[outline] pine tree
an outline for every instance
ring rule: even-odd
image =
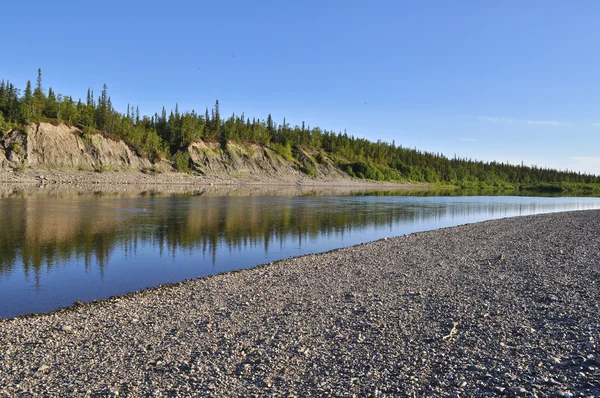
[[[43,115],[48,118],[52,118],[53,119],[58,118],[59,106],[59,102],[58,104],[57,98],[52,88],[48,88],[48,97],[46,101],[44,110],[43,111]]]
[[[276,132],[271,114],[269,114],[267,118],[267,127],[266,125],[269,140],[274,143],[278,143]]]
[[[215,114],[213,122],[214,122],[214,126],[215,136],[219,137],[220,135],[221,120],[220,117],[219,103],[218,98],[215,103]]]
[[[103,89],[99,98],[98,99],[98,104],[95,111],[95,124],[98,129],[102,130],[106,129],[110,111],[109,108],[109,98],[107,92],[107,84],[103,84]]]
[[[37,85],[33,93],[33,100],[32,117],[37,119],[42,116],[42,113],[45,107],[46,98],[43,91],[42,82],[42,74],[41,69],[38,69]]]
[[[33,97],[31,85],[31,81],[28,79],[26,87],[22,101],[21,108],[21,115],[24,121],[28,123],[33,116]]]

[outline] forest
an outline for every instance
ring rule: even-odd
[[[270,114],[265,118],[248,117],[244,113],[221,116],[218,99],[210,110],[207,106],[203,113],[179,110],[178,104],[167,113],[165,107],[152,115],[141,115],[138,107],[129,105],[122,113],[114,109],[106,83],[98,96],[89,88],[85,100],[57,93],[50,87],[46,90],[43,86],[42,71],[39,69],[35,88],[29,80],[22,91],[8,80],[0,80],[0,130],[2,134],[32,122],[46,121],[78,126],[85,134],[103,134],[108,137],[122,140],[140,155],[152,160],[169,159],[179,170],[190,170],[188,146],[198,139],[219,141],[225,151],[228,142],[253,142],[268,146],[292,161],[298,148],[310,149],[318,162],[324,155],[352,177],[380,181],[407,181],[454,185],[464,187],[484,187],[529,189],[533,187],[559,191],[570,190],[597,191],[600,177],[583,173],[495,162],[485,162],[420,151],[381,141],[374,142],[350,135],[346,132],[336,132],[304,124],[292,126],[284,120],[280,123],[275,122]]]

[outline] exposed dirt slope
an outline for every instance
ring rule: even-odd
[[[203,175],[219,176],[226,175],[236,177],[244,177],[257,180],[266,178],[291,179],[298,179],[310,176],[321,179],[342,179],[349,177],[339,169],[328,159],[321,156],[321,162],[317,162],[315,158],[303,150],[299,149],[294,150],[292,157],[286,158],[269,147],[252,143],[239,143],[229,142],[225,150],[220,143],[200,141],[192,144],[188,149],[193,163],[194,170]]]
[[[25,131],[13,130],[0,140],[0,166],[12,168],[71,169],[91,171],[96,170],[116,170],[120,171],[139,170],[153,167],[150,161],[137,155],[123,142],[104,137],[98,134],[84,136],[79,129],[61,124],[56,126],[48,123],[29,124]]]
[[[62,124],[38,123],[28,125],[24,130],[16,130],[0,135],[0,172],[25,169],[61,171],[79,171],[155,172],[164,173],[174,171],[170,163],[164,160],[155,163],[133,151],[125,142],[108,138],[100,134],[85,134],[78,128]],[[192,172],[201,176],[250,181],[274,181],[291,182],[309,178],[323,181],[340,180],[350,180],[348,175],[335,166],[324,154],[312,153],[296,148],[290,153],[284,155],[267,146],[253,143],[243,143],[229,142],[224,147],[220,142],[200,141],[192,144],[186,149],[190,154]]]

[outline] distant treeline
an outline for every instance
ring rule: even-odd
[[[85,101],[56,93],[52,88],[44,89],[42,85],[42,73],[39,69],[35,89],[29,80],[23,93],[7,80],[0,81],[0,131],[5,132],[31,122],[44,121],[57,121],[78,126],[87,134],[100,132],[110,137],[122,139],[139,154],[154,160],[164,158],[173,159],[186,152],[188,145],[197,140],[203,139],[220,141],[225,151],[229,141],[252,142],[268,145],[289,159],[293,159],[296,148],[308,149],[320,163],[320,157],[327,157],[348,174],[360,178],[382,181],[411,181],[473,186],[510,187],[532,185],[568,186],[571,190],[580,188],[580,184],[600,183],[600,178],[593,175],[567,171],[495,162],[484,162],[461,158],[448,158],[440,154],[424,152],[380,141],[374,142],[349,135],[345,132],[336,132],[306,125],[289,125],[284,118],[281,124],[276,123],[270,114],[264,119],[251,118],[241,113],[223,117],[220,113],[218,99],[212,109],[206,108],[203,114],[193,110],[181,112],[177,106],[168,113],[163,106],[161,111],[150,116],[140,114],[138,107],[128,105],[126,112],[120,113],[115,110],[105,84],[99,96],[95,97],[92,90],[88,89]]]

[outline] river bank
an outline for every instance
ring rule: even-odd
[[[169,172],[150,174],[135,171],[117,172],[111,171],[99,173],[86,171],[66,170],[25,169],[20,172],[0,170],[0,187],[3,191],[18,190],[38,190],[42,188],[46,190],[67,191],[72,190],[93,192],[97,191],[108,192],[121,192],[126,191],[133,192],[150,191],[168,193],[186,192],[192,190],[223,190],[240,189],[244,191],[259,191],[263,188],[281,189],[283,191],[298,190],[305,191],[317,189],[321,191],[330,189],[336,191],[371,190],[407,190],[452,189],[456,187],[436,186],[424,183],[402,183],[378,182],[349,178],[317,178],[290,176],[286,177],[269,177],[268,175],[242,176],[235,177],[223,175],[203,176],[179,172]]]
[[[600,211],[558,213],[497,220],[399,237],[320,254],[289,259],[248,270],[180,283],[95,303],[74,306],[60,312],[0,322],[0,396],[81,395],[228,396],[277,395],[474,396],[501,394],[532,396],[594,396],[600,394],[600,252]]]

